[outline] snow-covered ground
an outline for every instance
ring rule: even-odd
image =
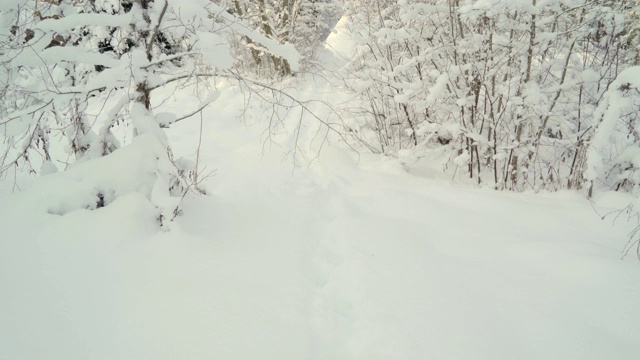
[[[132,191],[102,209],[66,211],[57,206],[83,191],[83,177],[55,174],[31,183],[25,191],[11,195],[12,179],[4,179],[0,187],[0,360],[73,359],[560,359],[637,359],[640,329],[640,264],[633,256],[619,260],[630,224],[601,221],[589,202],[577,193],[513,194],[455,184],[424,169],[409,171],[396,159],[354,153],[336,143],[326,144],[317,161],[293,168],[290,135],[282,135],[282,142],[265,142],[263,113],[248,114],[247,125],[236,118],[245,99],[229,89],[204,114],[201,162],[216,173],[204,181],[209,195],[184,198],[183,213],[166,231],[159,231],[155,209],[139,191]],[[196,150],[200,124],[197,119],[175,125],[170,132],[176,153],[189,154]],[[117,161],[105,161],[91,171],[135,176],[137,167],[120,168]],[[313,124],[298,137],[302,144],[314,144]],[[625,201],[608,195],[601,203],[613,209]],[[318,93],[307,81],[307,93]]]

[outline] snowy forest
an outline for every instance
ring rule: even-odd
[[[640,277],[640,0],[1,0],[0,11],[0,359],[634,359],[638,357]]]

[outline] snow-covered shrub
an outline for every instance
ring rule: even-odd
[[[448,159],[446,164],[480,184],[511,190],[581,188],[584,183],[585,148],[596,121],[595,114],[609,86],[623,69],[631,65],[633,53],[625,43],[625,18],[630,12],[618,2],[603,2],[556,0],[546,1],[395,0],[353,1],[348,10],[352,38],[358,47],[351,65],[344,73],[344,84],[363,100],[359,109],[353,111],[355,120],[348,124],[359,141],[382,153],[394,154],[403,149],[419,152],[435,148]]]
[[[613,83],[609,86],[609,90],[605,93],[595,114],[597,120],[594,124],[593,136],[588,140],[588,149],[586,153],[586,163],[585,180],[589,182],[590,192],[599,189],[608,189],[623,190],[640,195],[640,66],[634,66],[623,71]]]

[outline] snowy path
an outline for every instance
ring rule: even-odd
[[[33,213],[32,197],[5,196],[0,210],[0,289],[0,359],[440,359],[636,359],[640,316],[640,267],[635,260],[619,261],[619,251],[624,242],[624,232],[599,219],[580,195],[565,193],[535,196],[470,189],[407,174],[396,161],[363,157],[357,164],[352,153],[328,147],[317,164],[294,171],[277,150],[261,156],[261,127],[246,127],[231,119],[215,119],[206,123],[203,162],[217,166],[217,175],[208,180],[209,196],[187,198],[184,214],[173,231],[159,234],[147,203],[132,194],[98,211],[77,211],[63,217]],[[184,151],[191,151],[198,124],[190,124],[173,134]]]

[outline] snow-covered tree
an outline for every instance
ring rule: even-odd
[[[330,30],[331,23],[338,14],[340,9],[339,4],[333,0],[217,0],[216,2],[223,5],[249,28],[256,29],[263,35],[282,44],[288,43],[293,44],[303,57],[303,65],[308,64],[312,61],[317,47]],[[245,36],[240,38],[241,41],[236,44],[236,54],[247,63],[244,67],[249,72],[257,73],[263,77],[288,76],[292,74],[291,67],[287,60],[271,53]]]
[[[17,167],[26,167],[34,172],[41,172],[36,163],[42,163],[42,173],[55,171],[57,163],[78,171],[86,163],[100,162],[120,166],[114,159],[137,161],[145,166],[132,167],[137,173],[123,179],[117,168],[108,169],[85,188],[86,193],[59,213],[81,207],[95,208],[107,205],[118,197],[132,191],[141,193],[158,208],[160,222],[177,215],[179,201],[184,192],[195,180],[192,162],[174,158],[164,128],[196,113],[218,96],[215,89],[208,94],[202,94],[203,102],[200,108],[188,110],[183,114],[155,114],[153,110],[153,91],[163,86],[216,76],[232,69],[235,63],[225,39],[221,37],[231,29],[262,47],[265,52],[272,53],[286,60],[290,67],[297,68],[297,56],[294,50],[245,27],[221,7],[206,0],[46,0],[11,0],[0,5],[0,52],[2,56],[0,85],[3,93],[0,106],[0,123],[4,145],[0,154],[0,174]],[[54,152],[50,149],[61,137],[67,139],[66,153]],[[87,169],[95,169],[95,165],[87,165]],[[118,137],[115,132],[128,135]]]

